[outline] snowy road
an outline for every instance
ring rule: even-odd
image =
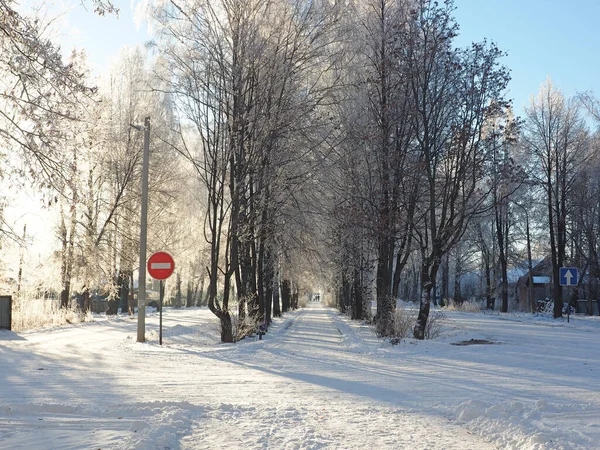
[[[217,344],[215,319],[206,309],[165,310],[164,346],[158,346],[156,313],[147,317],[147,343],[135,343],[136,322],[128,319],[104,320],[67,328],[18,334],[0,331],[0,449],[222,449],[365,449],[595,449],[600,441],[600,355],[598,343],[600,322],[593,318],[556,326],[557,322],[536,322],[518,317],[449,313],[442,339],[426,342],[406,341],[394,347],[375,338],[366,327],[353,324],[317,303],[285,315],[261,341],[254,340],[232,345]],[[472,338],[492,340],[496,345],[451,345]]]
[[[253,345],[253,351],[233,352],[225,357],[219,356],[219,363],[227,361],[234,365],[230,370],[231,378],[222,381],[231,384],[230,389],[222,384],[215,389],[210,403],[224,402],[233,406],[233,410],[215,417],[203,426],[207,428],[206,432],[185,441],[193,448],[214,448],[214,444],[224,435],[238,448],[365,448],[435,448],[476,449],[495,448],[480,438],[468,434],[466,430],[449,424],[447,419],[434,410],[423,413],[416,404],[414,408],[399,407],[408,390],[416,387],[403,384],[408,372],[400,368],[391,367],[385,362],[378,362],[367,356],[351,352],[343,345],[343,334],[335,325],[333,311],[316,305],[301,312],[278,337]],[[224,371],[217,365],[209,364],[208,372],[217,377]]]

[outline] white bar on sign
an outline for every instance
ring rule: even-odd
[[[170,269],[171,267],[171,263],[167,263],[169,262],[165,263],[151,263],[151,269]]]

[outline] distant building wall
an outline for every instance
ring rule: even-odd
[[[11,330],[12,320],[12,296],[0,296],[0,329],[4,329]]]

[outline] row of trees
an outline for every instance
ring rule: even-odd
[[[463,237],[469,222],[489,208],[487,200],[491,191],[487,166],[511,127],[507,116],[508,104],[502,96],[509,79],[507,70],[498,63],[502,54],[492,43],[476,43],[466,49],[455,48],[452,44],[458,28],[452,17],[452,3],[379,1],[357,6],[355,28],[361,30],[353,47],[365,50],[355,55],[357,65],[345,90],[348,101],[341,104],[340,115],[346,135],[342,147],[345,164],[339,166],[339,191],[344,193],[337,206],[347,212],[335,226],[340,245],[350,246],[338,264],[343,292],[362,292],[370,279],[364,268],[374,267],[377,302],[377,330],[384,337],[392,332],[393,312],[405,265],[415,252],[419,254],[420,310],[414,335],[423,340],[434,285],[443,259]],[[359,303],[352,314],[357,318],[364,314],[364,308]],[[353,236],[361,235],[359,259]],[[356,284],[352,289],[344,288],[344,282]]]
[[[33,180],[59,213],[61,301],[66,306],[76,283],[88,309],[90,290],[104,284],[112,297],[133,300],[134,269],[137,265],[142,135],[130,126],[146,116],[152,116],[149,250],[169,250],[177,259],[176,293],[187,284],[188,307],[195,303],[193,296],[206,290],[208,306],[220,321],[222,341],[235,341],[298,303],[299,296],[321,284],[332,287],[342,307],[356,319],[370,318],[371,298],[377,299],[376,327],[382,337],[392,334],[395,299],[415,290],[421,305],[414,335],[422,340],[437,287],[447,299],[451,267],[455,275],[454,298],[460,296],[460,277],[476,260],[484,275],[488,308],[498,299],[503,312],[509,308],[508,269],[516,254],[551,252],[555,286],[555,318],[562,314],[562,293],[558,281],[558,268],[568,262],[584,268],[593,276],[600,271],[596,239],[598,198],[596,143],[583,118],[582,106],[596,114],[599,108],[591,96],[566,101],[548,81],[521,120],[513,117],[504,95],[510,74],[500,63],[503,53],[493,44],[484,41],[462,49],[452,43],[458,31],[451,2],[371,0],[341,2],[293,0],[207,0],[158,2],[150,9],[157,36],[145,52],[130,49],[97,87],[91,90],[83,54],[76,53],[64,64],[58,48],[42,37],[40,24],[16,13],[12,2],[0,1],[2,36],[2,99],[0,131],[6,149],[22,158],[7,170],[14,181]],[[99,3],[100,13],[113,6]]]
[[[327,123],[321,119],[331,98],[331,66],[337,59],[332,38],[337,15],[323,4],[302,2],[241,0],[233,2],[171,2],[154,10],[154,16],[160,27],[157,47],[166,68],[164,76],[179,119],[178,140],[173,145],[192,165],[204,193],[205,216],[204,235],[210,249],[210,261],[207,265],[209,309],[220,319],[222,340],[230,341],[244,333],[232,327],[230,296],[235,285],[238,323],[269,323],[272,316],[280,314],[279,285],[285,300],[292,286],[298,283],[292,274],[294,256],[302,247],[310,208],[302,191],[311,175],[315,147],[326,137]]]
[[[261,36],[268,22],[263,14],[277,15],[277,7],[245,4],[228,5],[231,16],[220,26],[224,11],[209,4],[181,6],[174,2],[154,12],[160,35],[149,53],[134,48],[123,52],[117,65],[92,88],[83,53],[73,53],[66,64],[58,47],[43,37],[44,23],[17,13],[13,2],[1,3],[8,32],[18,34],[23,26],[30,35],[18,42],[10,35],[1,42],[13,53],[6,60],[7,84],[2,109],[6,127],[3,131],[7,150],[17,141],[24,163],[16,165],[10,179],[23,184],[34,181],[58,216],[57,235],[60,246],[52,263],[59,273],[61,306],[68,307],[75,292],[88,311],[92,292],[99,289],[112,300],[121,299],[123,311],[132,306],[139,245],[140,180],[142,136],[133,126],[146,116],[152,117],[150,177],[149,251],[167,250],[176,256],[177,268],[175,292],[182,297],[181,284],[187,284],[187,306],[202,302],[205,290],[209,307],[221,319],[223,341],[231,341],[244,336],[244,323],[269,322],[271,317],[298,306],[298,268],[291,265],[303,243],[304,225],[297,203],[303,201],[296,192],[309,166],[300,164],[311,150],[308,136],[319,128],[310,116],[326,95],[326,88],[315,82],[320,76],[311,66],[326,57],[324,36],[319,30],[319,17],[311,10],[287,10],[281,26],[274,25],[270,36]],[[255,57],[264,49],[273,53],[273,59],[258,65]],[[26,69],[15,64],[21,54],[38,51],[44,45],[44,54],[25,55]],[[111,3],[94,3],[100,14],[115,12]],[[299,232],[291,237],[278,231],[278,225]],[[303,40],[313,45],[312,54],[303,50]],[[238,316],[239,327],[233,326],[232,315]],[[236,313],[229,302],[235,293]],[[27,167],[31,177],[16,169]]]
[[[563,290],[559,283],[559,268],[568,264],[583,268],[582,272],[591,276],[589,299],[597,297],[597,176],[597,140],[587,127],[581,105],[596,113],[598,107],[591,96],[566,100],[548,79],[521,119],[513,117],[510,105],[503,97],[510,76],[499,62],[503,52],[487,42],[475,43],[463,50],[451,45],[458,28],[452,16],[453,3],[379,1],[356,4],[355,27],[359,32],[350,46],[364,51],[353,54],[357,64],[349,71],[344,101],[338,105],[343,140],[334,157],[338,160],[333,188],[337,195],[331,221],[332,248],[339,249],[335,263],[339,303],[357,319],[369,317],[371,297],[377,300],[376,326],[382,337],[392,333],[395,302],[406,285],[417,280],[420,306],[414,337],[423,339],[431,302],[439,284],[443,300],[449,297],[450,258],[455,276],[454,297],[460,301],[460,278],[467,271],[479,271],[483,274],[488,308],[494,308],[496,297],[503,313],[509,309],[509,267],[519,259],[527,259],[532,267],[532,240],[538,257],[551,256],[554,309],[554,317],[561,317],[563,309]],[[583,293],[574,288],[572,300]]]
[[[43,195],[44,207],[55,211],[57,218],[56,234],[60,248],[45,265],[57,269],[39,289],[60,291],[60,305],[67,308],[74,293],[79,294],[84,309],[89,311],[91,292],[100,289],[112,299],[121,298],[125,311],[133,298],[133,268],[137,266],[139,239],[140,169],[143,137],[131,126],[147,113],[156,117],[155,133],[166,137],[174,125],[168,96],[151,88],[154,78],[149,62],[140,50],[125,50],[118,65],[94,87],[86,67],[85,53],[73,51],[65,61],[60,48],[45,37],[50,27],[41,20],[27,17],[17,12],[15,3],[2,1],[0,5],[1,46],[0,131],[3,153],[3,178],[6,183],[20,188],[32,184]],[[169,198],[182,197],[191,187],[181,182],[182,166],[168,146],[157,141],[152,149],[153,169],[152,235],[151,244],[154,248],[184,249],[181,224],[174,217]],[[91,2],[98,14],[115,13],[115,7],[107,1]],[[9,226],[2,226],[4,239],[27,239],[12,232]],[[190,271],[195,270],[195,262],[190,264]]]

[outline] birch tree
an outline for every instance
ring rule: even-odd
[[[524,170],[516,164],[513,158],[513,153],[519,130],[519,122],[514,120],[510,108],[500,120],[496,120],[491,123],[486,131],[491,148],[489,173],[491,189],[491,201],[493,213],[493,228],[496,240],[497,259],[500,266],[500,281],[498,290],[500,294],[500,312],[508,312],[509,285],[508,274],[508,267],[512,240],[511,231],[514,225],[513,214],[513,194],[526,179]]]

